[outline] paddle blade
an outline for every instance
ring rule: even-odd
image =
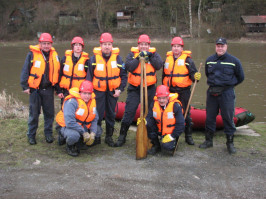
[[[148,143],[147,130],[144,119],[143,121],[142,119],[137,128],[136,141],[136,158],[137,160],[146,158],[147,156],[147,147]]]

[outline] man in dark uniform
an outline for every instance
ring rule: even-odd
[[[94,55],[90,58],[89,66],[86,79],[92,82],[94,88],[94,92],[96,96],[97,107],[97,111],[99,115],[98,126],[95,140],[94,145],[101,143],[100,137],[102,133],[101,125],[105,111],[106,132],[105,143],[112,147],[115,145],[112,138],[114,129],[115,119],[115,107],[119,96],[124,89],[126,85],[127,79],[127,75],[122,58],[119,54],[120,51],[118,47],[114,48],[113,45],[113,41],[111,33],[103,33],[100,38],[100,47],[95,47],[93,51]]]
[[[156,87],[155,85],[157,81],[156,74],[156,70],[162,69],[163,62],[159,54],[157,53],[155,48],[150,48],[150,39],[148,35],[143,34],[139,36],[138,43],[138,47],[132,47],[130,52],[126,58],[125,67],[129,73],[128,80],[129,85],[127,89],[127,95],[125,111],[123,117],[121,124],[120,133],[118,140],[115,144],[116,147],[120,147],[124,144],[126,140],[127,132],[134,118],[137,109],[140,102],[140,98],[141,68],[139,57],[144,57],[146,60],[146,74],[148,94],[148,105],[152,104],[155,93]]]
[[[213,136],[216,129],[216,117],[218,114],[220,109],[224,125],[224,131],[226,135],[227,139],[226,145],[229,153],[237,153],[233,143],[234,135],[236,130],[233,119],[234,115],[235,105],[235,94],[234,87],[239,84],[244,80],[244,73],[240,61],[235,57],[227,53],[227,42],[225,38],[218,38],[216,42],[216,53],[208,58],[207,59],[205,65],[205,73],[207,77],[207,83],[209,87],[207,91],[207,96],[206,109],[207,115],[205,127],[206,128],[205,137],[205,142],[198,147],[206,149],[213,146]]]
[[[57,52],[55,50],[52,46],[53,41],[51,35],[48,33],[42,33],[39,39],[39,45],[30,45],[30,51],[27,55],[21,74],[21,79],[20,83],[23,89],[23,92],[30,95],[29,102],[29,109],[28,132],[27,134],[29,143],[32,145],[36,144],[36,131],[37,131],[40,112],[42,106],[44,117],[44,132],[47,143],[53,143],[53,136],[54,106],[54,89],[56,89],[57,93],[60,98],[63,98],[63,95],[60,91],[58,83],[60,64]]]
[[[189,109],[185,120],[186,124],[185,129],[185,139],[186,143],[190,145],[195,145],[192,136],[192,120],[190,116],[190,105],[188,103],[191,92],[191,85],[195,80],[199,81],[201,77],[201,73],[197,72],[196,66],[191,58],[191,51],[183,51],[184,43],[182,37],[174,37],[171,43],[172,51],[167,52],[167,57],[164,65],[164,69],[162,77],[162,81],[164,85],[168,86],[171,93],[178,93],[178,99],[182,104],[184,114],[188,106],[189,106]]]

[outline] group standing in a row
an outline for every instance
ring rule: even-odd
[[[192,120],[189,113],[190,108],[188,102],[192,83],[200,80],[201,76],[191,58],[191,51],[183,51],[184,43],[181,37],[173,37],[171,44],[172,51],[167,52],[165,63],[161,58],[154,47],[149,46],[151,42],[148,35],[140,35],[138,39],[138,47],[131,47],[131,51],[127,56],[124,64],[118,47],[113,47],[113,39],[111,33],[103,33],[100,38],[100,46],[93,49],[93,56],[89,58],[89,54],[83,51],[85,45],[82,37],[74,37],[71,43],[71,49],[66,51],[60,62],[56,51],[52,46],[53,41],[50,33],[42,33],[39,39],[39,45],[30,46],[30,51],[27,56],[21,74],[21,85],[24,92],[30,95],[28,129],[28,140],[31,145],[36,144],[36,134],[40,112],[42,107],[44,116],[44,132],[47,143],[53,143],[54,99],[54,90],[61,99],[62,108],[56,117],[56,129],[58,133],[58,145],[66,144],[67,153],[72,156],[78,156],[80,151],[94,145],[101,144],[101,137],[103,130],[101,125],[104,117],[106,126],[105,133],[105,143],[111,147],[121,147],[126,141],[127,132],[133,120],[140,101],[141,66],[139,58],[144,56],[146,67],[146,76],[148,92],[148,101],[149,111],[146,118],[148,135],[153,145],[149,153],[154,154],[160,151],[161,147],[173,152],[177,141],[182,132],[185,131],[185,141],[190,145],[195,145],[192,136]],[[227,53],[227,44],[225,38],[219,38],[216,42],[216,54],[208,58],[205,65],[207,80],[209,87],[207,94],[206,140],[199,148],[207,148],[213,145],[212,140],[215,129],[216,116],[220,108],[225,127],[225,132],[227,136],[227,146],[229,153],[235,153],[233,138],[235,130],[233,119],[235,98],[234,93],[234,86],[244,81],[244,74],[240,61]],[[115,122],[115,107],[119,97],[126,87],[128,81],[126,106],[117,143],[112,140]],[[162,84],[156,88],[157,79],[156,71],[163,68]],[[188,112],[186,119],[182,116],[187,108]]]

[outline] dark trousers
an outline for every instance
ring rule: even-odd
[[[113,97],[114,93],[114,91],[105,91],[105,92],[94,90],[94,92],[96,96],[96,108],[99,116],[98,125],[101,126],[101,123],[104,117],[104,113],[105,113],[105,117],[106,127],[112,127],[113,129],[115,122],[115,107],[117,103],[118,98],[117,97]]]
[[[29,98],[29,109],[28,130],[28,134],[27,132],[28,137],[34,138],[36,134],[37,128],[38,128],[39,116],[41,112],[41,107],[42,107],[44,118],[44,132],[45,136],[52,135],[53,131],[54,111],[54,89],[52,86],[45,89],[37,90],[33,90]]]
[[[122,121],[122,123],[129,125],[131,124],[134,118],[138,107],[140,102],[140,87],[135,87],[131,85],[129,85],[127,91],[127,96],[125,110]],[[155,85],[153,85],[148,87],[148,106],[150,106],[153,101],[153,99],[155,95],[156,89]],[[145,94],[144,97],[145,99]]]
[[[216,131],[216,117],[218,114],[220,109],[224,125],[224,132],[228,135],[233,135],[236,130],[235,125],[233,120],[235,107],[235,93],[233,87],[222,92],[222,94],[218,96],[215,96],[211,95],[207,90],[207,96],[206,109],[207,115],[205,127],[206,127],[206,131],[209,131],[213,133]]]

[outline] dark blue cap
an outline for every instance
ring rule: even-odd
[[[219,37],[216,41],[216,44],[224,44],[222,45],[227,44],[227,42],[225,38],[220,37],[220,39]]]

